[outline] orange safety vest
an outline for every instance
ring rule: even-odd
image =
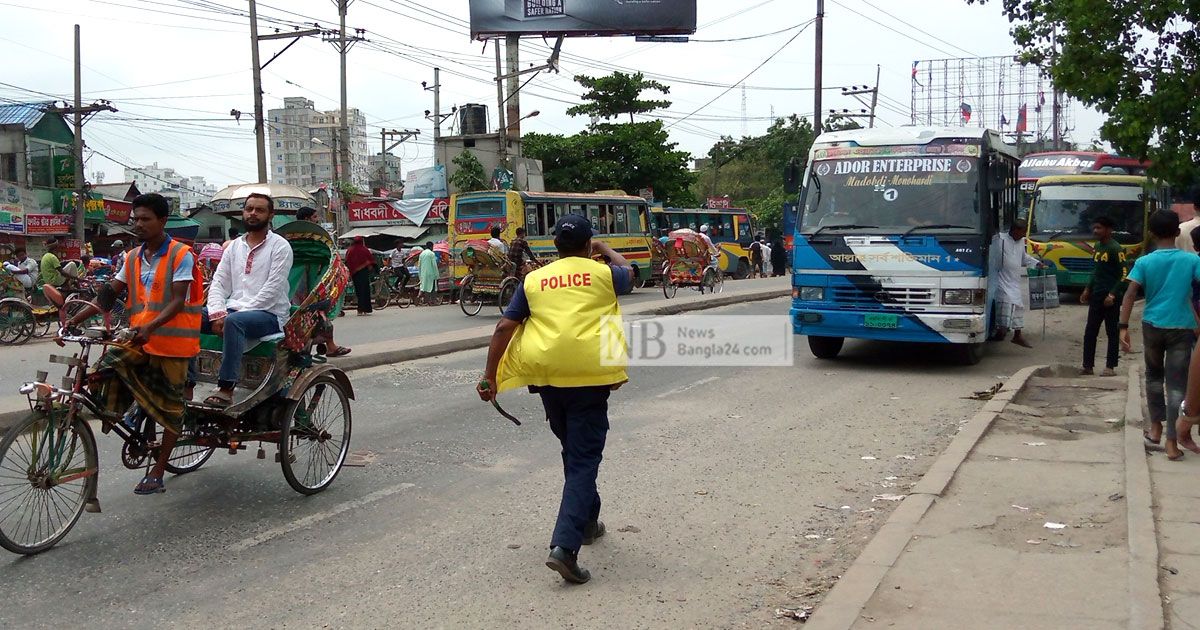
[[[126,277],[128,289],[126,307],[130,315],[131,326],[135,327],[150,323],[165,309],[172,296],[174,271],[190,251],[188,246],[172,239],[166,255],[159,263],[148,295],[141,281],[141,270],[144,245],[131,252]],[[154,332],[142,349],[147,354],[164,357],[189,358],[196,356],[200,349],[200,332],[204,294],[203,281],[199,265],[194,263],[191,284],[182,310]]]

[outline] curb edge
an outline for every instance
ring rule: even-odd
[[[1155,630],[1167,627],[1159,578],[1159,560],[1160,554],[1153,511],[1153,495],[1150,472],[1141,432],[1144,425],[1140,371],[1136,364],[1130,365],[1124,428],[1125,492],[1126,496],[1127,526],[1129,617],[1129,630]]]
[[[861,612],[909,542],[921,518],[950,484],[955,474],[979,442],[988,432],[1002,410],[992,411],[993,407],[976,414],[953,439],[906,498],[891,515],[825,598],[805,626],[813,630],[849,630],[857,621]],[[1009,378],[993,400],[1002,400],[1005,406],[1021,391],[1036,372],[1049,366],[1035,365],[1021,369]],[[910,503],[918,505],[915,509],[903,509]]]

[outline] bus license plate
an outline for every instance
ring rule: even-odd
[[[899,326],[899,316],[892,314],[866,314],[864,317],[864,324],[867,328],[886,329],[897,329]]]

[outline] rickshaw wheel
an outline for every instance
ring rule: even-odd
[[[0,501],[0,513],[7,514],[0,522],[0,547],[17,554],[32,555],[48,550],[66,535],[76,523],[95,487],[98,457],[94,435],[87,423],[77,420],[66,430],[61,429],[59,421],[41,413],[35,413],[11,428],[0,443],[0,470],[5,471],[14,482]],[[66,482],[56,482],[55,477],[68,478]]]
[[[22,300],[13,298],[0,300],[0,343],[7,345],[19,345],[28,341],[36,333],[37,322],[31,306]]]
[[[662,281],[662,287],[664,295],[668,300],[674,298],[677,293],[678,288],[671,278],[669,270],[664,270]]]
[[[633,264],[632,269],[632,277],[633,287],[636,289],[641,289],[646,287],[647,283],[647,279],[643,277],[638,266]]]
[[[715,293],[719,290],[718,285],[717,273],[711,268],[707,268],[704,273],[700,289],[702,294],[707,290],[710,294]]]
[[[462,311],[468,316],[473,316],[478,315],[481,311],[483,306],[482,297],[474,292],[473,288],[475,279],[473,275],[468,275],[463,280],[460,286],[459,304]]]
[[[518,279],[514,278],[507,278],[502,283],[499,291],[498,304],[501,313],[503,313],[514,296],[517,288]]]
[[[313,381],[289,407],[284,420],[280,442],[280,461],[285,478],[291,487],[301,494],[310,495],[321,491],[331,484],[340,470],[348,452],[352,425],[349,398],[331,374],[324,374]]]
[[[201,467],[215,453],[215,448],[192,445],[178,446],[173,448],[164,469],[176,475],[181,475],[193,472]],[[180,439],[190,439],[195,437],[195,432],[186,428],[180,435]]]

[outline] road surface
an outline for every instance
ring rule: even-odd
[[[101,514],[87,514],[59,546],[38,557],[0,556],[0,628],[274,626],[278,627],[563,628],[793,627],[794,621],[774,619],[776,608],[818,603],[895,504],[877,496],[901,493],[916,482],[956,431],[984,403],[966,398],[1029,364],[1074,358],[1085,312],[1076,306],[1053,313],[1051,336],[1037,352],[999,342],[979,366],[956,366],[943,348],[850,342],[839,361],[816,361],[798,339],[793,368],[632,368],[631,383],[613,396],[609,439],[600,479],[608,535],[580,554],[594,579],[582,587],[569,586],[543,565],[561,487],[561,461],[533,396],[508,392],[503,403],[526,424],[514,428],[472,392],[483,362],[482,350],[356,372],[352,449],[366,466],[346,468],[327,492],[304,498],[288,489],[269,446],[266,460],[254,459],[254,447],[233,457],[220,452],[196,474],[167,478],[168,493],[146,498],[131,494],[141,472],[120,469],[116,440],[102,435]],[[713,310],[721,315],[786,313],[786,298]]]

